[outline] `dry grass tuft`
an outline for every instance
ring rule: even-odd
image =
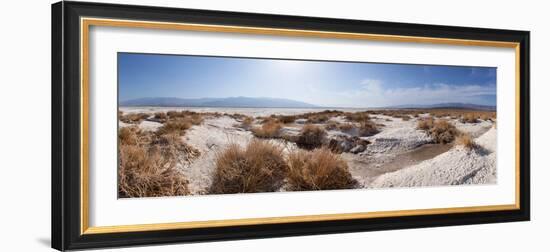
[[[435,142],[444,144],[453,142],[456,136],[460,134],[459,130],[452,124],[447,121],[443,119],[435,120],[431,117],[429,117],[418,121],[417,128],[426,132],[433,137]]]
[[[208,191],[213,194],[232,193],[272,192],[277,190],[282,186],[287,170],[287,165],[283,157],[282,148],[268,142],[259,140],[252,140],[244,149],[235,144],[231,145],[218,155],[216,165],[213,181]]]
[[[248,130],[251,128],[254,121],[254,119],[253,118],[248,116],[244,116],[242,119],[241,123],[237,126],[243,129]]]
[[[459,132],[454,125],[445,120],[436,120],[433,125],[433,127],[429,130],[429,134],[434,138],[435,142],[444,144],[453,142],[455,138],[459,133]]]
[[[166,122],[162,127],[158,128],[157,133],[160,135],[167,134],[171,134],[175,133],[176,134],[183,135],[187,129],[191,128],[192,124],[189,120],[183,119],[171,119]]]
[[[153,119],[158,122],[161,123],[165,123],[167,121],[168,117],[166,113],[162,112],[157,112],[156,114],[155,112]]]
[[[119,130],[119,135],[118,133],[119,138],[119,142],[120,144],[131,145],[135,145],[139,144],[141,139],[137,136],[140,131],[138,127],[133,126],[131,127],[124,127],[120,129]]]
[[[139,123],[144,120],[150,117],[150,115],[146,113],[139,113],[121,114],[119,111],[119,120],[125,123],[134,124]]]
[[[463,123],[478,123],[479,121],[477,115],[472,113],[468,113],[463,115],[460,121]]]
[[[370,120],[369,113],[367,112],[357,112],[353,113],[347,113],[345,117],[347,120],[355,122],[359,122],[368,121]]]
[[[434,121],[433,117],[427,117],[429,118],[424,118],[418,121],[417,126],[418,129],[427,131],[433,127]]]
[[[284,116],[278,116],[277,118],[279,121],[280,122],[285,124],[294,123],[297,118],[296,116],[291,115],[288,115]]]
[[[198,151],[182,142],[180,137],[175,135],[163,135],[159,136],[154,133],[141,131],[136,127],[126,127],[119,130],[119,158],[118,181],[118,195],[123,198],[132,197],[147,197],[168,196],[185,195],[189,193],[187,186],[188,182],[184,176],[176,167],[179,158],[183,157],[191,159],[199,155]]]
[[[307,118],[307,122],[309,123],[313,123],[317,124],[327,122],[330,118],[330,116],[326,114],[313,114],[315,115],[311,115]]]
[[[325,141],[327,134],[326,130],[324,128],[314,125],[310,124],[306,124],[302,129],[299,136],[296,140],[296,143],[299,147],[307,149],[312,149],[317,148],[322,146]]]
[[[363,121],[360,123],[359,130],[359,135],[362,136],[371,136],[376,134],[380,132],[377,125],[371,121],[370,121],[366,120],[368,121]]]
[[[464,146],[466,148],[470,150],[475,149],[478,147],[474,140],[470,134],[465,133],[460,135],[455,139],[455,144],[458,145]]]
[[[324,126],[325,129],[328,130],[335,130],[339,129],[339,127],[341,123],[337,122],[338,121],[329,120]]]
[[[349,189],[357,187],[357,181],[353,179],[348,169],[347,163],[336,154],[332,153],[328,148],[322,148],[311,151],[298,150],[290,154],[288,158],[289,169],[287,178],[288,178],[289,189],[294,191],[311,190]]]
[[[338,128],[341,130],[339,131],[346,132],[350,132],[354,130],[355,129],[355,125],[351,123],[342,123],[344,124],[340,124]]]
[[[120,166],[118,172],[118,191],[119,197],[125,198],[130,197],[149,197],[168,196],[185,195],[189,193],[187,186],[188,182],[180,172],[172,166],[172,160],[162,155],[158,147],[146,148],[148,147],[137,145],[121,145],[119,150],[120,154]]]
[[[251,130],[253,134],[257,137],[262,138],[276,138],[280,137],[280,130],[282,129],[283,125],[283,124],[274,119],[268,119],[270,120],[265,120],[261,127],[256,127]]]

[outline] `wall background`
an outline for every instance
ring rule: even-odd
[[[546,127],[550,122],[546,109],[550,107],[550,78],[547,74],[547,59],[550,55],[550,27],[547,23],[547,8],[544,1],[475,1],[467,0],[448,2],[434,0],[398,1],[295,1],[290,0],[266,1],[240,0],[225,1],[131,0],[110,1],[112,2],[131,3],[235,11],[388,21],[527,30],[531,31],[532,167],[532,221],[528,222],[389,231],[223,242],[138,247],[122,249],[118,251],[294,251],[338,251],[344,249],[396,251],[400,250],[445,251],[499,251],[518,250],[537,251],[549,247],[544,239],[548,237],[547,228],[550,224],[550,202],[547,195],[550,191],[547,143],[550,139],[550,134]],[[0,251],[48,251],[50,236],[50,10],[51,1],[42,0],[6,1],[0,11],[1,44],[0,49],[0,144],[0,234]]]

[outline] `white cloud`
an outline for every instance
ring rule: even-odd
[[[369,107],[386,106],[410,104],[430,104],[454,102],[471,103],[482,103],[485,101],[479,96],[492,95],[496,94],[496,86],[473,85],[451,85],[443,83],[406,88],[385,88],[383,84],[380,80],[365,79],[361,83],[361,87],[357,90],[353,90],[337,93],[335,98],[341,101],[341,106],[360,107]]]

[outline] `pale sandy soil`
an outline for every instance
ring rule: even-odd
[[[474,141],[482,147],[480,150],[469,150],[461,146],[456,146],[447,152],[433,158],[420,163],[391,173],[384,174],[378,177],[369,187],[379,188],[382,187],[404,187],[427,186],[466,184],[484,184],[496,182],[496,154],[495,150],[496,142],[496,130],[492,128]]]

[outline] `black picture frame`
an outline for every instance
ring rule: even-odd
[[[65,1],[52,4],[52,164],[52,212],[52,247],[59,250],[66,250],[165,243],[244,239],[383,230],[520,221],[528,221],[530,217],[530,140],[529,31],[521,31],[430,25],[292,16],[156,7],[93,3],[69,2]],[[487,40],[519,43],[520,58],[519,75],[519,120],[520,124],[519,141],[519,209],[494,211],[440,214],[329,221],[322,221],[185,229],[95,234],[81,234],[81,172],[78,168],[81,162],[80,141],[81,116],[80,103],[80,17],[93,17],[207,24],[341,32],[474,40]]]

